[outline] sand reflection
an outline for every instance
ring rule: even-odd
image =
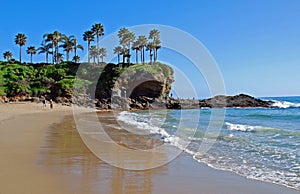
[[[66,117],[62,123],[53,125],[52,128],[48,129],[44,144],[41,149],[39,163],[42,166],[47,168],[52,173],[56,175],[63,176],[66,181],[66,186],[70,188],[70,192],[85,193],[139,193],[152,193],[153,181],[153,173],[157,172],[162,173],[167,170],[167,166],[160,167],[159,169],[140,171],[134,171],[121,169],[110,165],[100,160],[93,154],[89,150],[82,141],[79,134],[76,129],[73,117]],[[118,131],[109,127],[105,129],[109,132],[110,137],[121,144],[127,144],[123,146],[136,146],[142,148],[153,145],[156,140],[152,140],[152,144],[145,144],[149,139],[136,138],[136,136],[117,132]],[[108,117],[102,117],[102,119],[115,123],[108,114]],[[157,156],[153,156],[152,160],[148,162],[153,162]],[[105,144],[99,144],[102,146],[108,146]],[[135,159],[131,158],[134,164]]]

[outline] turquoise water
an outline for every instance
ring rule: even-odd
[[[142,131],[154,134],[159,134],[166,143],[173,145],[192,155],[195,160],[205,163],[210,166],[217,169],[232,171],[248,178],[275,183],[300,190],[300,97],[275,97],[262,99],[275,101],[274,105],[276,108],[267,109],[265,108],[239,108],[217,109],[170,110],[131,112],[121,112],[118,117],[119,121],[134,126]]]

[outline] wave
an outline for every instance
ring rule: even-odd
[[[300,132],[298,131],[291,131],[275,128],[263,126],[255,126],[239,124],[235,124],[227,122],[225,124],[228,130],[235,131],[245,132],[249,132],[263,134],[267,134],[279,136],[279,135],[286,136],[290,138],[299,138],[300,136]]]
[[[244,124],[231,124],[233,123],[226,122],[225,124],[228,130],[235,131],[251,132],[255,131],[256,129],[260,127],[261,126],[242,125]]]
[[[185,137],[177,136],[171,132],[167,133],[170,127],[172,129],[178,127],[175,125],[164,125],[164,127],[158,125],[158,122],[151,122],[151,115],[138,114],[124,111],[120,113],[116,119],[130,125],[132,125],[136,128],[143,130],[150,131],[150,133],[157,134],[161,136],[162,141],[173,146],[174,146],[192,156],[194,160],[204,163],[213,168],[228,171],[232,171],[250,179],[254,179],[264,181],[271,182],[287,186],[295,189],[299,189],[299,184],[297,184],[300,179],[298,176],[286,174],[289,172],[280,172],[265,168],[255,167],[244,158],[243,157],[242,163],[234,162],[228,157],[226,158],[222,155],[217,155],[207,152],[201,153],[197,147],[190,146],[186,147],[189,141],[196,146],[210,140],[210,134],[206,134],[202,131],[197,131],[192,137]],[[227,122],[225,124],[228,130],[237,131],[259,133],[268,133],[281,134],[300,137],[300,132],[291,132],[279,129],[261,126],[255,126],[240,124],[235,124]],[[222,135],[226,138],[234,138],[234,135],[230,134],[228,135]],[[190,132],[186,128],[184,132]],[[218,138],[222,137],[221,133]],[[277,175],[281,173],[280,176]]]
[[[282,101],[272,100],[273,103],[272,106],[278,108],[285,108],[283,109],[290,108],[300,108],[300,103],[294,103],[286,101]]]
[[[152,134],[158,134],[162,136],[162,138],[165,138],[170,137],[170,134],[169,134],[163,129],[152,124],[151,122],[151,118],[148,118],[141,116],[138,114],[125,111],[123,111],[117,116],[117,120],[129,125],[131,125],[141,130],[142,131],[137,132],[136,130],[134,133],[143,135],[148,133],[149,132]],[[127,126],[126,129],[128,129]]]

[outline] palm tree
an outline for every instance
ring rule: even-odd
[[[160,37],[160,31],[156,30],[158,29],[154,29],[150,31],[149,35],[149,39],[154,41],[152,41],[152,42],[155,48],[154,51],[154,62],[156,62],[157,58],[157,53],[158,49],[162,48],[161,47],[160,43],[161,43],[159,39]]]
[[[20,52],[19,56],[20,58],[20,62],[22,62],[22,46],[24,46],[26,44],[27,40],[27,38],[25,34],[19,33],[15,36],[15,43],[19,45],[20,47]]]
[[[139,42],[140,41],[136,41],[133,43],[132,50],[135,50],[136,52],[136,64],[138,64],[138,51],[140,51],[140,47],[141,49]]]
[[[94,36],[92,31],[88,31],[84,32],[83,36],[83,40],[86,41],[87,41],[88,51],[88,63],[90,63],[90,44],[93,40],[94,42]]]
[[[72,40],[73,36],[68,36],[70,37],[64,36],[63,39],[63,43],[60,47],[64,48],[64,50],[66,53],[66,60],[69,61],[70,53],[73,49],[73,44]]]
[[[50,52],[51,44],[46,44],[46,43],[44,40],[41,44],[41,47],[40,47],[36,50],[39,51],[38,54],[42,54],[45,53],[46,61],[47,64],[48,62],[48,55],[52,53]]]
[[[77,39],[76,40],[75,36],[69,36],[72,38],[70,39],[73,45],[74,55],[75,56],[77,56],[77,49],[79,49],[83,51],[84,49],[82,45],[78,44]]]
[[[98,50],[96,46],[91,46],[90,50],[90,54],[93,59],[93,64],[96,65],[96,59],[98,55]]]
[[[55,31],[51,34],[45,34],[44,37],[46,36],[46,40],[47,42],[51,42],[52,46],[53,58],[53,63],[54,63],[56,59],[57,64],[58,63],[57,59],[61,58],[57,55],[59,55],[59,43],[63,41],[65,39],[65,35],[64,35],[61,33],[57,31]]]
[[[104,35],[104,29],[102,24],[98,23],[93,25],[91,30],[94,34],[96,37],[97,45],[96,43],[96,47],[98,50],[100,46],[99,43],[99,37]],[[100,57],[99,54],[97,58],[99,64],[99,59],[100,61],[99,57]]]
[[[147,45],[147,38],[144,36],[139,36],[137,42],[138,40],[141,52],[141,60],[144,65],[145,59],[144,49]]]
[[[50,42],[49,45],[50,46],[52,50],[51,49],[52,59],[52,60],[53,65],[55,61],[55,54],[54,50],[55,52],[55,47],[53,43],[53,38],[52,34],[49,34],[47,33],[43,35],[44,41],[44,43]]]
[[[107,50],[104,48],[100,48],[99,51],[99,55],[101,59],[102,64],[104,61],[103,60],[107,55]]]
[[[154,56],[154,64],[157,60],[157,55],[158,51],[161,47],[161,41],[158,39],[157,39],[153,42],[154,44],[154,48],[155,46],[154,51],[155,55]]]
[[[117,54],[118,58],[118,65],[120,62],[120,56],[122,52],[122,47],[120,46],[118,46],[114,48],[114,54]]]
[[[36,53],[36,48],[33,46],[29,46],[27,49],[27,54],[30,54],[30,60],[32,64],[32,59],[33,55],[37,54]]]
[[[123,54],[123,64],[124,62],[124,57],[127,57],[128,59],[128,64],[130,64],[130,58],[131,54],[130,56],[131,42],[132,44],[135,40],[135,36],[134,33],[130,32],[129,30],[125,28],[121,28],[118,33],[118,37],[120,38],[120,43],[123,47],[123,50],[126,50],[126,55]]]
[[[80,57],[76,55],[76,56],[73,57],[72,61],[76,63],[79,63],[80,59]]]
[[[153,42],[150,42],[149,44],[148,42],[147,49],[145,50],[149,51],[150,57],[150,64],[152,65],[153,64],[152,61],[153,53],[152,53],[155,48],[155,44],[154,46]]]
[[[9,51],[7,51],[3,53],[4,60],[5,59],[8,61],[10,61],[13,57],[12,53]]]

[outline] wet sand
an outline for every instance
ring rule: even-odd
[[[7,115],[0,118],[0,152],[1,156],[0,165],[0,193],[79,193],[110,193],[114,194],[121,193],[201,193],[205,194],[234,193],[260,193],[264,194],[299,193],[298,191],[274,184],[250,180],[230,172],[215,170],[203,164],[198,163],[184,153],[166,165],[153,169],[141,171],[124,170],[110,165],[97,158],[84,144],[77,130],[69,107],[58,107],[54,110],[40,110],[40,105],[0,105],[0,113]],[[160,142],[155,139],[149,144],[145,145],[149,140],[150,136],[137,138],[129,133],[110,127],[116,122],[110,113],[102,113],[100,120],[111,138],[116,142],[125,147],[148,148]],[[101,143],[102,150],[112,151],[109,143]],[[137,161],[132,157],[132,162]]]
[[[38,152],[43,141],[45,133],[45,129],[55,122],[61,122],[64,116],[71,114],[71,109],[66,107],[57,107],[52,111],[49,109],[42,109],[40,104],[30,103],[22,103],[18,104],[1,104],[0,107],[0,170],[0,194],[13,193],[64,193],[66,189],[60,180],[58,176],[51,176],[45,173],[43,169],[37,167]]]

